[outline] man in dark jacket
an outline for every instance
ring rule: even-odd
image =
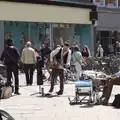
[[[19,54],[16,48],[15,46],[14,48],[13,42],[10,38],[8,41],[7,39],[7,46],[2,53],[0,60],[3,62],[4,62],[5,66],[6,66],[7,74],[7,85],[10,86],[11,86],[12,82],[11,81],[12,75],[12,71],[14,73],[15,83],[15,94],[19,95],[20,94],[19,91],[19,84],[18,69],[18,65],[20,58]]]
[[[45,58],[48,60],[50,56],[51,51],[48,44],[47,44],[40,50],[40,54],[42,58],[41,62],[42,66],[40,67],[44,67],[44,62]],[[45,79],[46,78],[44,74],[43,75],[43,79]]]

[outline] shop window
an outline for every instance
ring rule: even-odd
[[[93,0],[94,4],[95,4],[99,7],[105,7],[105,0]]]
[[[5,44],[6,44],[6,40],[10,38],[13,39],[15,45],[18,49],[20,53],[21,53],[27,41],[31,41],[32,44],[34,48],[39,50],[42,46],[42,44],[50,44],[50,31],[49,24],[40,23],[32,22],[15,22],[7,21],[5,22],[4,23],[4,31],[5,35],[4,33]]]
[[[118,0],[118,6],[120,6],[120,0]]]
[[[105,0],[105,5],[108,7],[118,7],[118,0]]]
[[[101,35],[99,36],[104,37],[109,37],[110,35],[109,31],[100,31],[100,33]]]
[[[120,30],[117,35],[117,40],[120,41]]]

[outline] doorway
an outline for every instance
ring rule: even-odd
[[[69,41],[72,35],[73,36],[74,36],[73,27],[67,27],[61,28],[57,27],[53,27],[53,37],[54,47],[58,46],[56,45],[61,45],[65,43],[63,42]]]

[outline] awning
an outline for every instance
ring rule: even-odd
[[[57,23],[61,23],[82,24],[91,24],[91,21],[89,19],[89,14],[91,10],[92,9],[86,8],[82,8],[70,7],[64,6],[46,5],[40,4],[24,3],[6,2],[1,1],[0,4],[0,20],[13,21],[26,21],[43,22]]]

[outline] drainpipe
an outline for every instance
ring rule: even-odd
[[[97,10],[98,12],[97,7],[95,4],[92,8],[92,11],[90,13],[90,21],[92,21],[93,31],[93,38],[94,44],[93,42],[94,46],[94,57],[96,53],[96,30],[98,17],[98,13]]]

